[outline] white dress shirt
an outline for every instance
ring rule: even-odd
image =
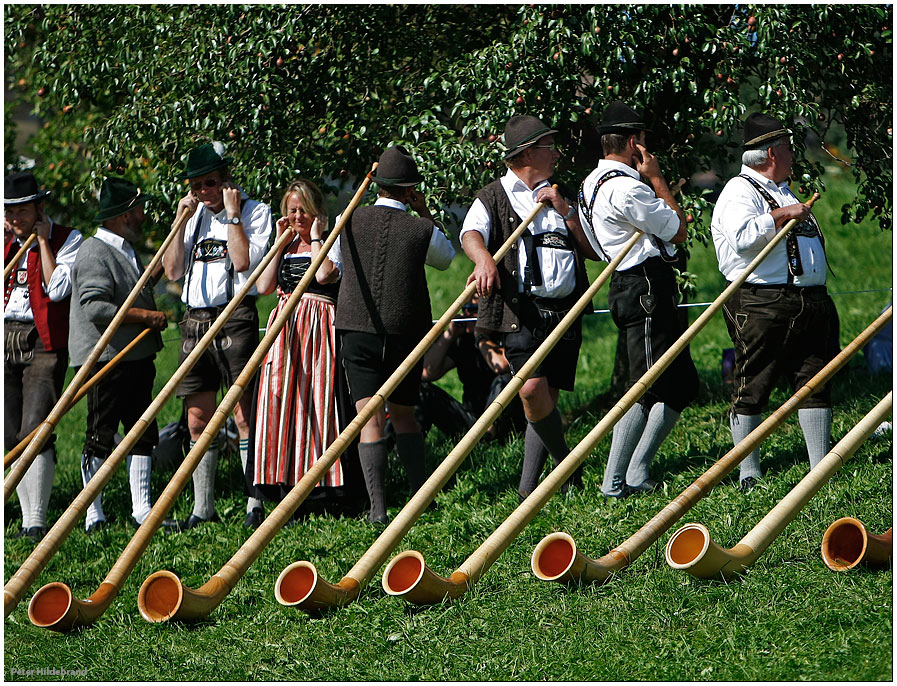
[[[584,207],[579,206],[579,216],[585,234],[596,254],[603,257],[605,253],[613,260],[637,229],[661,240],[667,253],[672,256],[675,252],[675,245],[668,242],[679,232],[680,220],[678,214],[646,184],[641,181],[639,172],[626,164],[602,159],[582,184],[585,205],[590,204],[597,181],[607,173],[613,171],[622,171],[625,176],[611,178],[602,185],[591,208],[592,224],[587,220]],[[652,257],[660,256],[660,252],[650,236],[646,234],[637,242],[618,266],[617,271],[627,270]]]
[[[58,302],[71,295],[72,285],[71,269],[77,255],[77,251],[83,241],[83,237],[80,232],[72,230],[56,254],[56,267],[52,274],[48,285],[43,285],[43,277],[40,280],[46,294],[51,301]],[[34,320],[30,299],[29,288],[27,284],[23,287],[13,288],[9,300],[4,310],[4,319],[29,322]],[[39,246],[36,242],[23,256],[16,269],[27,269],[27,261],[28,253],[33,250],[39,251]],[[25,241],[17,237],[13,239],[20,247]],[[50,236],[55,224],[50,218]]]
[[[439,270],[444,270],[449,267],[455,255],[455,251],[451,242],[439,228],[434,224],[425,261],[426,264]],[[341,234],[334,243],[328,253],[328,257],[342,276],[343,261],[341,255]],[[373,206],[383,206],[405,211],[409,208],[403,203],[394,199],[381,197],[375,202]],[[336,223],[338,224],[342,215],[337,216]]]
[[[142,268],[132,245],[122,237],[104,227],[99,227],[96,232],[95,238],[108,245],[124,256],[131,266],[133,266],[136,274],[139,279],[142,274]]]
[[[198,210],[188,222],[184,230],[185,269],[192,264],[191,273],[185,273],[182,300],[189,308],[219,307],[228,304],[228,276],[226,260],[220,259],[204,262],[191,260],[194,244],[194,233],[196,233],[196,243],[209,239],[227,242],[230,226],[226,208],[215,214],[200,204],[202,211]],[[241,212],[242,226],[248,240],[250,265],[246,271],[233,273],[233,293],[237,293],[266,254],[268,241],[272,230],[271,213],[269,206],[249,198],[245,192],[241,192],[241,202],[245,200]],[[254,285],[246,295],[258,295]],[[197,233],[197,222],[201,219],[201,224]]]
[[[536,247],[536,254],[540,264],[534,267],[541,270],[543,281],[542,285],[533,285],[530,292],[533,296],[551,298],[562,298],[572,293],[576,286],[576,259],[573,251],[554,248]],[[550,184],[546,179],[532,189],[510,169],[501,179],[501,184],[515,213],[522,219],[528,216],[538,204],[536,197],[540,189]],[[491,232],[491,219],[485,206],[478,197],[472,204],[464,220],[460,234],[461,240],[468,231],[477,231],[483,238],[484,243],[488,245]],[[535,235],[548,232],[554,232],[566,235],[572,240],[562,215],[549,206],[538,213],[529,226],[529,231]],[[518,292],[524,292],[524,276],[527,265],[527,253],[521,238],[518,242]]]
[[[736,177],[730,179],[720,194],[712,214],[711,233],[721,272],[729,282],[738,278],[757,255],[777,233],[769,204],[747,180]],[[804,275],[794,277],[794,286],[824,285],[826,281],[826,261],[823,247],[818,237],[798,236],[797,240]],[[746,282],[757,284],[788,284],[788,274],[786,241],[782,241],[748,278]],[[800,202],[785,182],[778,184],[749,167],[743,165],[740,172],[757,180],[782,208]]]

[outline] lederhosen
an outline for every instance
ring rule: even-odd
[[[838,352],[839,321],[836,308],[824,285],[802,287],[794,285],[794,277],[803,273],[797,238],[801,236],[818,238],[824,251],[826,244],[813,214],[794,228],[786,238],[787,269],[786,284],[743,284],[724,306],[724,318],[735,349],[735,380],[731,411],[744,415],[758,415],[765,409],[770,394],[779,378],[785,376],[793,389],[800,388],[823,368]],[[827,385],[817,391],[804,402],[803,408],[831,408],[830,391]],[[779,208],[779,204],[761,185],[747,175],[739,175],[754,187],[766,201],[771,211]]]
[[[234,311],[214,340],[180,384],[177,391],[178,398],[205,391],[217,391],[222,384],[226,387],[232,385],[258,345],[259,320],[255,296],[247,295]],[[227,306],[194,308],[189,305],[190,284],[195,263],[224,260],[228,277],[226,283],[226,295],[228,303],[234,297],[234,270],[225,240],[209,238],[197,242],[205,207],[199,206],[186,270],[185,291],[188,299],[186,312],[180,324],[182,342],[179,355],[179,364],[184,361]]]
[[[676,262],[676,257],[668,254],[664,245],[656,236],[647,234],[660,252],[660,256],[647,258],[634,267],[613,272],[609,288],[608,300],[613,320],[623,336],[628,356],[629,370],[628,387],[640,379],[655,362],[675,343],[685,330],[678,311],[679,293],[672,264]],[[642,405],[647,409],[657,402],[662,402],[679,413],[696,399],[698,392],[698,375],[687,346],[670,364],[641,399]],[[627,175],[619,170],[611,170],[598,179],[590,202],[586,204],[582,187],[579,194],[583,212],[588,222],[592,225],[592,210],[599,188],[611,179]],[[611,257],[601,248],[601,253],[609,263]]]

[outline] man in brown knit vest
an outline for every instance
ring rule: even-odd
[[[446,270],[455,254],[451,243],[435,224],[423,196],[413,188],[423,180],[412,157],[404,147],[396,146],[386,150],[380,157],[377,176],[371,178],[379,185],[379,197],[375,204],[355,211],[328,256],[342,273],[335,325],[341,337],[342,357],[353,402],[359,412],[429,330],[432,318],[424,264]],[[419,361],[388,398],[389,415],[396,432],[396,451],[406,470],[412,492],[416,492],[426,479],[424,438],[413,414],[413,407],[417,403],[423,363]],[[371,504],[368,521],[381,525],[387,524],[384,482],[387,460],[387,446],[383,436],[387,413],[382,408],[362,427],[358,451]],[[407,213],[409,205],[421,218],[415,218]]]

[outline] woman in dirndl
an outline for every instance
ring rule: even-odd
[[[338,434],[337,401],[337,339],[333,325],[339,273],[331,261],[326,258],[261,365],[255,408],[253,453],[251,482],[259,493],[272,500],[280,500],[316,462]],[[260,294],[268,294],[276,289],[279,297],[268,323],[269,328],[321,249],[328,224],[322,191],[310,181],[301,179],[291,183],[280,202],[281,217],[276,223],[277,239],[287,230],[296,236],[284,249],[278,260],[273,260],[258,279],[257,288]],[[318,484],[325,493],[344,484],[341,463],[337,459]]]

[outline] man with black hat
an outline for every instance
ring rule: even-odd
[[[479,191],[465,218],[461,233],[462,248],[476,267],[467,282],[475,281],[480,296],[477,329],[504,337],[505,354],[514,374],[522,367],[588,286],[582,256],[597,258],[584,238],[574,204],[549,183],[559,156],[553,131],[536,117],[516,115],[508,121],[504,134],[506,174]],[[581,337],[581,320],[577,320],[519,390],[527,421],[524,458],[518,491],[521,501],[536,488],[549,452],[556,466],[569,453],[557,404],[560,389],[573,391]],[[538,213],[524,235],[497,265],[491,257],[541,201],[551,205]],[[579,472],[570,479],[577,486],[582,480]]]
[[[178,204],[178,214],[185,211],[193,214],[178,238],[172,242],[164,257],[165,272],[169,280],[186,279],[182,295],[187,311],[181,326],[182,343],[179,360],[183,362],[264,256],[272,228],[270,207],[252,199],[230,180],[229,166],[233,159],[224,156],[223,148],[218,143],[199,146],[189,154],[185,171],[179,178],[188,180],[191,190]],[[256,304],[257,290],[253,287],[207,350],[180,384],[176,395],[184,398],[192,448],[211,419],[217,405],[216,398],[219,387],[232,385],[259,344],[259,322]],[[192,514],[180,527],[188,529],[209,521],[219,521],[215,509],[214,478],[218,460],[217,446],[212,445],[193,473],[195,502]],[[246,393],[234,409],[241,460],[245,471],[248,454],[249,428],[248,421],[252,393]],[[245,526],[256,528],[264,518],[263,504],[258,498],[248,497]]]
[[[747,116],[744,127],[744,149],[740,173],[725,185],[712,214],[711,233],[722,274],[730,281],[744,273],[745,268],[791,218],[801,221],[781,244],[755,269],[724,307],[725,321],[735,349],[735,384],[729,421],[735,444],[759,425],[771,391],[778,379],[784,376],[795,389],[801,387],[830,361],[838,351],[838,314],[825,286],[827,264],[823,236],[809,206],[796,198],[787,184],[793,166],[790,133],[778,119],[758,112]],[[811,469],[829,452],[832,417],[830,392],[827,385],[812,395],[797,413],[806,441]],[[740,464],[740,489],[749,490],[761,476],[758,448]]]
[[[448,268],[454,256],[453,245],[435,224],[424,198],[415,188],[423,179],[413,158],[403,146],[392,146],[380,156],[377,175],[370,177],[379,185],[379,196],[374,205],[356,209],[327,256],[342,272],[334,326],[341,336],[341,353],[351,395],[359,413],[431,328],[432,316],[424,266],[429,265],[442,271]],[[418,361],[387,399],[389,415],[396,433],[396,451],[406,470],[412,493],[417,491],[426,479],[424,438],[413,413],[422,371],[422,361]],[[385,477],[388,450],[384,435],[386,412],[382,407],[361,430],[358,452],[371,505],[367,521],[382,525],[388,524],[385,502]],[[416,218],[407,213],[409,206],[420,216]]]
[[[610,282],[608,300],[613,320],[622,333],[629,356],[629,386],[639,379],[684,331],[677,309],[679,295],[673,268],[675,245],[687,240],[685,218],[661,172],[657,158],[645,148],[648,129],[639,114],[618,100],[608,106],[599,127],[604,157],[581,185],[579,212],[588,240],[605,261],[611,261],[638,230],[644,234],[618,266]],[[677,421],[683,409],[698,396],[698,375],[687,348],[676,358],[639,401],[616,424],[601,490],[607,498],[619,498],[656,488],[648,470],[657,451]]]
[[[133,246],[143,242],[144,204],[153,197],[125,179],[108,176],[102,183],[99,198],[99,210],[94,220],[102,223],[94,236],[84,241],[73,266],[73,290],[69,322],[70,326],[69,345],[72,366],[77,368],[83,364],[135,286],[145,268]],[[88,393],[88,410],[86,438],[82,458],[82,479],[85,486],[115,447],[115,437],[120,424],[128,432],[152,402],[155,373],[154,357],[162,347],[160,332],[168,326],[165,314],[157,310],[150,281],[142,290],[125,315],[122,323],[99,358],[100,363],[110,360],[147,327],[157,332],[144,339]],[[154,419],[136,443],[127,459],[133,521],[140,525],[151,510],[150,487],[151,453],[158,440],[158,429]],[[101,493],[88,508],[85,523],[88,534],[105,525]]]
[[[51,193],[40,188],[32,172],[22,172],[6,176],[4,198],[4,226],[7,233],[4,249],[4,264],[12,260],[30,235],[36,234],[36,243],[24,255],[6,280],[4,304],[5,363],[4,368],[4,393],[5,447],[10,451],[49,415],[61,395],[68,359],[68,314],[71,290],[71,268],[83,239],[78,231],[55,223],[45,214],[44,201]],[[55,470],[55,436],[51,436],[18,485],[17,491],[22,511],[22,530],[18,533],[37,541],[47,532],[46,516]]]

